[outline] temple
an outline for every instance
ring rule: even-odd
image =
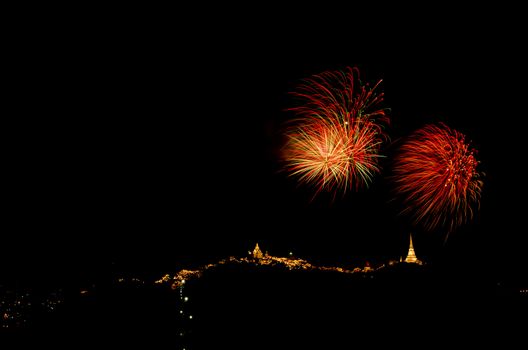
[[[410,244],[407,256],[404,261],[407,263],[419,263],[419,261],[416,256],[415,253],[412,241],[412,234],[410,237]]]
[[[261,259],[263,258],[263,254],[259,247],[258,243],[257,243],[254,249],[252,254],[254,259]]]

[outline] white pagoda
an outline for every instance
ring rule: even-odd
[[[407,256],[404,261],[407,263],[419,263],[419,261],[416,256],[415,253],[412,241],[412,234],[410,237],[410,244]]]

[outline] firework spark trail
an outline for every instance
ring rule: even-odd
[[[407,205],[405,212],[411,212],[416,223],[420,223],[428,230],[439,228],[446,228],[448,234],[465,222],[473,218],[474,214],[474,207],[478,208],[483,183],[481,179],[482,174],[477,171],[478,162],[475,157],[475,152],[465,140],[465,136],[441,123],[440,126],[428,125],[414,133],[402,146],[400,152],[395,161],[394,174],[395,187],[397,194],[402,196]]]
[[[375,174],[380,172],[378,164],[379,152],[382,143],[386,138],[382,126],[389,122],[384,109],[374,109],[383,99],[383,93],[378,94],[374,93],[381,80],[371,89],[359,81],[359,71],[355,68],[349,68],[343,72],[325,72],[305,80],[294,95],[302,100],[303,104],[290,110],[296,113],[297,117],[286,133],[287,141],[284,153],[285,167],[291,176],[297,177],[299,182],[312,185],[316,188],[316,194],[324,190],[329,191],[341,190],[345,193],[352,188],[358,189],[364,185],[368,186]]]

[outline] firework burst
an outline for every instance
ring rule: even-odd
[[[415,222],[423,225],[425,229],[430,230],[438,228],[446,228],[448,234],[457,227],[473,217],[475,208],[478,209],[482,186],[482,174],[477,171],[478,162],[475,157],[475,152],[465,140],[465,136],[443,124],[437,125],[428,125],[412,134],[402,146],[400,152],[395,161],[394,178],[396,193],[402,196],[407,206],[404,212],[412,212]]]
[[[381,144],[387,138],[382,128],[388,121],[385,110],[378,106],[383,100],[383,93],[378,94],[375,92],[381,81],[370,88],[368,84],[364,86],[359,79],[359,71],[355,68],[349,68],[345,71],[325,72],[306,80],[293,95],[299,98],[303,103],[299,106],[291,109],[298,116],[290,125],[286,132],[287,140],[283,155],[286,170],[302,183],[315,186],[316,194],[324,190],[335,193],[340,190],[344,193],[350,189],[357,189],[362,186],[368,186],[374,175],[380,171],[378,163]]]

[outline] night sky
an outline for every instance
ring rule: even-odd
[[[526,71],[516,28],[488,25],[482,20],[465,27],[459,18],[451,34],[439,27],[422,34],[420,26],[397,30],[389,26],[363,32],[361,24],[350,28],[351,35],[336,27],[332,34],[303,30],[308,20],[275,31],[246,23],[227,29],[213,27],[202,32],[179,28],[89,27],[74,31],[62,26],[43,32],[32,30],[13,49],[13,61],[8,65],[3,115],[8,124],[5,129],[2,243],[1,263],[4,276],[19,278],[83,278],[107,269],[114,262],[127,269],[165,272],[231,255],[242,255],[258,241],[263,249],[281,255],[292,249],[297,255],[330,265],[396,259],[405,254],[409,232],[414,232],[417,254],[433,261],[479,266],[494,276],[513,268],[520,275],[526,263],[524,154]],[[310,203],[311,191],[281,174],[278,159],[283,123],[293,116],[284,110],[294,104],[290,93],[300,80],[323,71],[340,69],[357,65],[365,81],[383,80],[382,87],[392,120],[388,130],[392,143],[384,145],[384,168],[371,187],[333,201],[323,196]],[[390,156],[399,140],[421,126],[441,121],[465,134],[477,150],[481,170],[486,173],[480,212],[473,221],[452,234],[445,246],[439,234],[427,234],[412,226],[408,217],[397,215],[400,209],[390,195]]]

